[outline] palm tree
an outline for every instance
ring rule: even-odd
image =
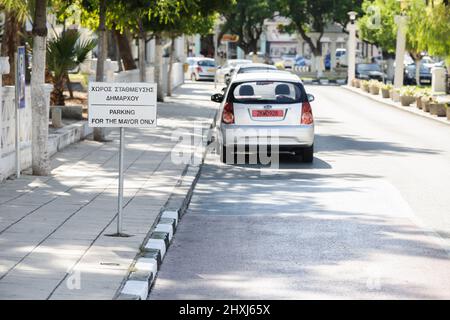
[[[23,30],[24,24],[27,18],[32,20],[29,14],[33,8],[31,1],[21,0],[0,0],[0,10],[4,12],[4,24],[2,27],[1,55],[9,57],[10,71],[8,74],[3,75],[3,85],[15,85],[15,62],[14,58],[17,51],[17,47],[22,43],[24,34]]]
[[[96,46],[97,42],[96,40],[88,40],[80,41],[80,32],[73,30],[67,30],[48,42],[47,49],[47,65],[53,76],[53,84],[54,88],[51,97],[52,104],[57,105],[64,105],[64,97],[63,93],[65,84],[68,77],[68,72],[83,63],[87,57],[87,54]]]

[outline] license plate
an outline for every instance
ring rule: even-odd
[[[282,111],[284,110],[252,110],[252,117],[283,117],[284,112]]]
[[[421,82],[424,83],[429,83],[432,81],[428,79],[422,79]]]

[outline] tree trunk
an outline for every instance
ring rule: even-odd
[[[415,77],[416,85],[420,85],[420,68],[421,54],[411,50],[408,52],[414,61],[415,65]]]
[[[313,55],[314,64],[312,65],[317,73],[317,77],[322,77],[323,73],[324,66],[323,62],[322,51],[321,39],[323,34],[323,32],[321,32],[316,42],[316,44],[315,45],[312,39],[311,39],[301,25],[297,25],[297,30],[300,34],[303,39],[303,40],[307,42],[310,48]]]
[[[257,44],[258,39],[252,39],[249,44],[248,51],[249,51],[246,55],[252,52],[253,52],[256,56],[258,51]]]
[[[167,79],[167,96],[172,96],[172,82],[173,62],[173,57],[175,45],[175,37],[171,37],[171,42],[169,56],[168,76]]]
[[[34,23],[32,32],[33,36],[33,59],[31,81],[32,124],[32,171],[34,175],[48,175],[50,172],[50,164],[48,150],[48,135],[49,113],[44,84],[45,80],[46,52],[46,39],[47,35],[46,18],[46,12],[47,0],[36,0],[35,7]]]
[[[17,48],[20,44],[20,24],[17,18],[17,14],[12,11],[5,11],[5,22],[3,28],[4,28],[3,32],[1,50],[1,56],[8,56],[9,58],[10,70],[9,74],[3,74],[3,85],[15,85],[15,55]]]
[[[52,89],[51,96],[51,105],[63,106],[65,105],[64,96],[63,91],[64,93],[65,77],[61,77],[55,81],[53,91]]]
[[[106,21],[106,0],[100,0],[99,16],[98,41],[98,52],[96,74],[96,82],[104,82],[104,63],[106,59],[107,50],[107,46]],[[93,131],[93,137],[95,141],[99,141],[101,142],[106,141],[106,128],[95,127]]]
[[[394,63],[395,61],[393,57],[391,56],[390,55],[387,59],[387,71],[386,69],[387,78],[393,83],[395,71]]]
[[[161,35],[157,34],[155,36],[155,52],[154,73],[154,81],[157,85],[157,101],[162,102],[164,101],[164,90],[161,77],[162,59],[162,40]]]
[[[129,41],[128,37],[127,37],[125,31],[122,35],[119,30],[114,30],[114,32],[118,46],[120,59],[122,60],[123,66],[125,70],[132,70],[137,68],[136,64],[133,58]]]
[[[420,59],[414,59],[415,65],[415,75],[416,85],[419,86],[420,84]]]
[[[65,82],[67,86],[71,100],[72,99],[74,98],[72,84],[69,76],[67,72],[65,74]]]
[[[139,52],[139,70],[140,82],[146,82],[146,66],[145,47],[146,43],[145,38],[146,38],[146,34],[143,27],[142,21],[140,18],[139,23],[139,44],[138,48]]]

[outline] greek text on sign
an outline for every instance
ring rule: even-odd
[[[88,97],[89,105],[89,127],[155,127],[157,121],[156,92],[157,88],[156,84],[150,83],[117,83],[95,82],[89,82],[89,89]]]

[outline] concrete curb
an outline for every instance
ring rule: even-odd
[[[421,117],[429,119],[448,125],[450,125],[450,121],[449,121],[444,117],[437,117],[418,109],[414,106],[404,107],[399,104],[394,102],[390,99],[385,99],[381,98],[377,95],[372,95],[369,93],[363,92],[357,88],[350,87],[346,85],[347,86],[340,86],[343,88],[354,93],[364,96],[374,101],[376,101],[395,108]]]
[[[143,300],[147,299],[148,294],[166,253],[175,232],[179,215],[179,211],[163,211],[160,216],[158,222],[151,232],[149,238],[141,248],[139,256],[135,261],[129,272],[128,276],[121,290],[116,296],[116,300]]]
[[[49,133],[48,146],[49,151],[49,155],[52,156],[66,147],[82,140],[92,133],[93,129],[88,126],[88,123],[85,119],[80,121],[76,122],[59,129],[55,129],[52,133]]]
[[[207,139],[203,139],[201,144],[197,146],[196,150],[201,150],[201,163],[196,165],[194,160],[196,153],[195,151],[192,158],[194,165],[188,164],[174,191],[166,203],[157,220],[158,222],[154,225],[144,243],[141,247],[140,252],[134,262],[125,281],[119,289],[115,297],[116,300],[146,300],[150,292],[151,288],[168,248],[169,247],[178,226],[179,221],[185,212],[189,204],[192,194],[201,172],[201,166],[205,158],[207,150]],[[208,134],[211,129],[209,128]]]

